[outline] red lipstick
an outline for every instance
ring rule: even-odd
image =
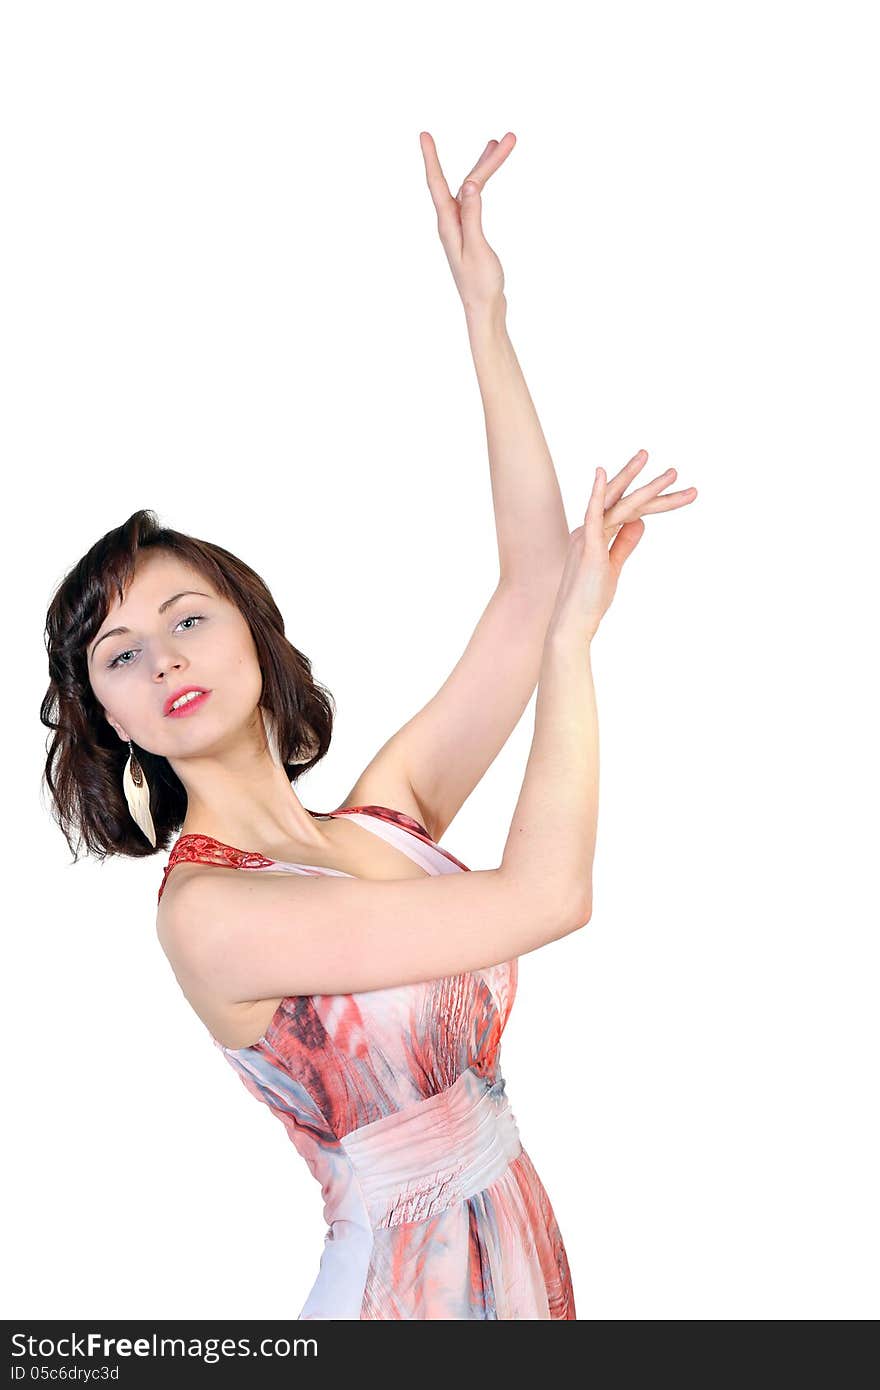
[[[195,686],[188,686],[180,689],[167,698],[165,705],[165,716],[174,718],[184,716],[201,707],[211,692]],[[171,708],[174,702],[190,692],[198,692],[176,709]]]

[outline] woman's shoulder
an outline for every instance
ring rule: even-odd
[[[217,873],[227,873],[232,877],[237,871],[230,865],[225,871],[222,866],[195,861],[177,860],[166,871],[162,886],[162,891],[157,904],[156,925],[157,934],[162,941],[163,933],[167,937],[179,916],[178,908],[181,897],[181,890],[186,886],[207,878],[209,874],[215,877]]]

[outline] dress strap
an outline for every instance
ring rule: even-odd
[[[468,866],[433,841],[424,826],[406,813],[378,805],[366,805],[341,808],[327,814],[332,817],[347,815],[400,850],[429,873],[435,875],[463,870],[468,871]],[[256,851],[244,851],[206,835],[190,832],[179,837],[172,848],[159,888],[157,902],[161,899],[170,872],[179,862],[196,862],[223,867],[251,869],[268,869],[280,867],[295,867],[301,870],[309,870],[311,865],[284,866]],[[313,872],[351,877],[341,871],[324,868]]]
[[[257,852],[246,852],[225,844],[211,837],[194,833],[187,833],[175,842],[163,874],[158,893],[160,902],[170,870],[179,862],[196,862],[234,868],[262,868],[271,867],[274,861]]]
[[[390,808],[376,805],[343,808],[330,814],[336,816],[344,814],[397,848],[431,874],[441,874],[467,870],[467,866],[432,840],[424,826],[407,814]]]

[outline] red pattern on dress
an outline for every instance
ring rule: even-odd
[[[180,836],[173,846],[160,883],[157,902],[161,900],[169,872],[178,862],[197,862],[235,868],[267,868],[278,862],[256,851],[245,851],[203,834],[189,833]],[[467,867],[447,850],[443,849],[432,839],[424,826],[406,813],[375,804],[344,807],[329,813],[318,813],[308,810],[308,814],[316,818],[328,818],[352,812],[368,814],[389,822],[399,824],[417,838],[436,849],[462,869]]]

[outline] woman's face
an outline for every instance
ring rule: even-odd
[[[86,652],[91,686],[110,723],[121,738],[171,760],[221,752],[250,723],[262,693],[262,678],[256,648],[248,625],[238,608],[220,595],[201,573],[169,553],[158,551],[139,560],[123,602],[115,601]],[[168,716],[167,702],[189,686],[211,693],[182,716]]]

